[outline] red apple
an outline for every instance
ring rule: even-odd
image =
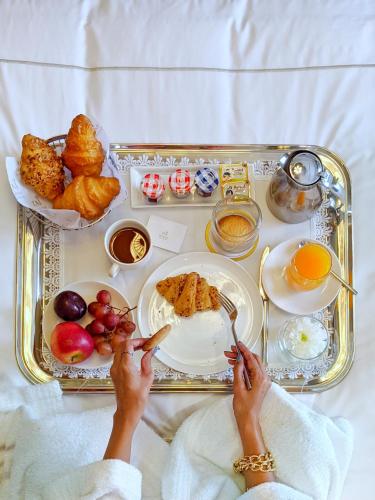
[[[74,364],[79,363],[87,359],[92,353],[94,349],[94,342],[91,336],[83,327],[76,323],[72,322],[64,322],[56,325],[51,336],[51,351],[56,358],[63,363],[68,364]]]

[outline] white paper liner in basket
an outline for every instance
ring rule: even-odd
[[[9,182],[13,193],[18,202],[22,205],[36,212],[50,221],[64,229],[78,229],[86,227],[96,222],[95,220],[89,221],[83,218],[78,212],[73,210],[53,209],[50,201],[41,197],[31,188],[24,184],[21,178],[18,159],[14,157],[6,157],[6,168]],[[104,216],[111,210],[125,201],[127,197],[127,192],[124,180],[117,166],[116,156],[109,152],[109,141],[102,127],[90,118],[95,128],[97,137],[101,142],[106,155],[101,174],[101,176],[108,177],[114,177],[119,180],[121,189],[119,195],[115,197],[105,211]],[[65,168],[65,186],[71,181],[70,171]],[[102,220],[102,216],[97,220]]]

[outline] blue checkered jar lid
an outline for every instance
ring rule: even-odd
[[[196,172],[195,176],[194,181],[196,185],[202,192],[207,193],[212,193],[218,186],[219,182],[219,178],[217,173],[214,169],[207,167],[200,169]]]

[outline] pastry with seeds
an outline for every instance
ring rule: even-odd
[[[210,288],[208,284],[206,279],[201,276],[198,280],[197,286],[196,303],[196,307],[197,311],[203,311],[212,309],[212,302],[210,296]]]
[[[181,316],[188,317],[192,316],[196,310],[196,306],[195,302],[197,286],[198,278],[199,277],[198,273],[193,272],[188,274],[181,294],[175,303],[174,310],[175,308],[175,313]]]
[[[160,281],[156,285],[157,291],[172,305],[174,305],[174,310],[177,315],[185,317],[190,317],[196,312],[201,312],[211,310],[218,311],[221,307],[219,299],[219,293],[216,287],[209,285],[206,279],[195,272],[188,274],[183,274],[172,277],[168,277]]]
[[[20,166],[20,174],[24,183],[32,188],[38,195],[51,201],[64,192],[64,170],[62,162],[52,147],[48,145],[46,141],[30,134],[26,134],[22,140],[22,152]]]

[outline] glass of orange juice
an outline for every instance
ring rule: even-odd
[[[284,270],[284,276],[288,284],[293,288],[297,290],[304,291],[312,290],[320,286],[324,283],[330,272],[332,264],[332,258],[329,250],[319,243],[311,242],[307,242],[305,245],[297,249],[293,256],[289,265]]]

